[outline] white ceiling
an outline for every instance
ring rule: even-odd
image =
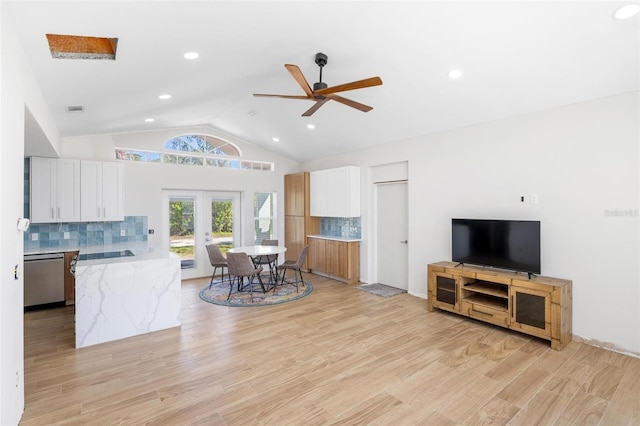
[[[639,89],[639,16],[623,21],[611,19],[616,8],[630,1],[495,1],[409,1],[159,1],[3,1],[7,12],[52,112],[62,136],[138,131],[181,126],[207,124],[251,143],[303,161],[487,121]],[[312,104],[308,101],[252,97],[252,93],[304,94],[284,67],[285,62],[299,65],[311,85],[319,79],[314,57],[318,51],[329,55],[322,79],[330,86],[376,76],[382,77],[384,85],[340,94],[375,108],[367,114],[332,101],[324,105],[311,117],[300,117]],[[119,38],[116,61],[52,59],[44,34],[48,33]],[[464,76],[455,82],[446,76],[451,68],[461,68]],[[87,111],[82,114],[65,112],[68,105],[83,105]],[[185,51],[198,51],[201,58],[190,62],[182,58]],[[169,101],[157,100],[162,92],[174,95]],[[155,117],[155,123],[144,123],[146,117]],[[313,131],[306,128],[308,122],[316,125]]]

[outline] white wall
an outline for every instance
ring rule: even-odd
[[[17,219],[23,216],[23,188],[25,129],[25,111],[27,107],[43,133],[51,138],[54,151],[58,136],[58,132],[52,120],[41,92],[19,46],[11,23],[3,4],[0,4],[0,192],[2,199],[0,208],[0,425],[18,424],[24,408],[23,315],[23,280],[22,276],[23,256],[23,233],[17,230]],[[16,279],[13,271],[18,267]]]
[[[210,167],[202,167],[125,161],[124,180],[125,185],[124,198],[125,216],[148,216],[148,226],[156,231],[148,237],[150,246],[168,250],[168,242],[162,242],[162,230],[168,225],[163,222],[162,189],[185,190],[235,191],[243,193],[242,210],[242,244],[253,245],[253,192],[277,192],[278,234],[283,237],[284,233],[284,174],[299,172],[299,163],[247,143],[210,127],[190,127],[185,128],[109,135],[100,135],[70,138],[63,138],[62,145],[62,157],[114,161],[114,147],[143,149],[157,151],[162,151],[165,143],[173,137],[189,133],[204,134],[220,137],[237,145],[241,150],[243,160],[273,161],[277,167],[274,172],[229,169]]]
[[[362,279],[366,282],[373,273],[372,249],[367,242],[372,239],[372,186],[369,181],[367,167],[401,161],[409,161],[409,293],[426,297],[426,264],[451,259],[450,222],[452,217],[541,220],[542,275],[573,279],[573,331],[576,336],[613,344],[617,350],[640,353],[640,341],[639,198],[640,193],[639,102],[638,92],[634,92],[493,122],[485,123],[339,156],[312,161],[302,165],[302,170],[314,170],[351,164],[363,166],[363,212]],[[617,210],[632,213],[628,216],[608,216],[607,211]],[[539,194],[539,204],[528,203],[531,194]],[[520,196],[525,196],[528,202],[520,203]]]

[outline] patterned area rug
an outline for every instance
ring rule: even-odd
[[[297,294],[295,286],[284,283],[282,286],[278,285],[274,291],[268,287],[267,293],[262,293],[259,284],[254,286],[253,297],[252,301],[250,292],[247,291],[237,292],[236,284],[228,300],[227,299],[229,292],[229,284],[227,280],[223,283],[219,280],[215,280],[210,290],[208,284],[200,291],[199,295],[202,300],[213,304],[234,307],[245,307],[275,305],[293,301],[304,297],[311,293],[313,289],[311,283],[307,282],[299,284]]]
[[[407,291],[382,284],[376,283],[374,284],[367,284],[358,286],[357,289],[365,291],[378,296],[385,297],[390,297],[405,293]]]

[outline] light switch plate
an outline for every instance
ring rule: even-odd
[[[126,236],[126,230],[122,229],[121,231],[120,229],[120,236]]]

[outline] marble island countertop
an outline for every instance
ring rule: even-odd
[[[332,240],[346,242],[361,242],[362,240],[361,238],[357,238],[341,237],[337,236],[319,235],[307,235],[308,238],[324,239],[328,240]]]

